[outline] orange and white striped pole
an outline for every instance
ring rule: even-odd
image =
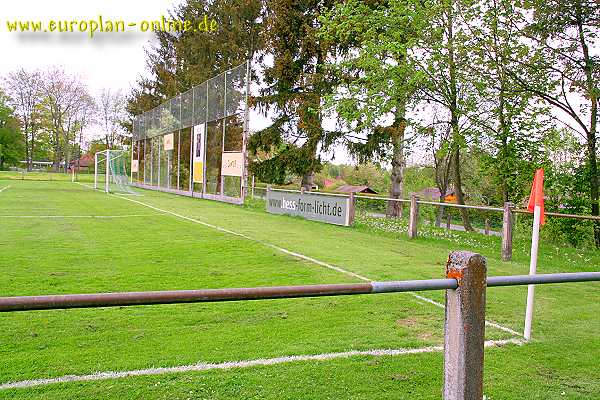
[[[530,268],[529,275],[536,275],[539,238],[540,225],[545,223],[544,206],[544,198],[543,189],[544,173],[544,169],[538,169],[535,174],[532,186],[531,194],[529,199],[528,210],[533,211],[534,215],[530,261]],[[524,337],[527,341],[531,339],[532,324],[534,304],[534,295],[535,285],[531,284],[528,287],[524,333]]]

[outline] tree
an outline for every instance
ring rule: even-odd
[[[123,122],[126,117],[126,98],[120,91],[112,92],[108,89],[103,89],[98,100],[98,120],[103,131],[106,148],[111,149],[115,146],[122,144],[122,139],[124,135]]]
[[[266,7],[264,39],[265,43],[264,51],[273,57],[273,65],[266,68],[264,74],[265,87],[256,102],[264,112],[273,111],[274,120],[271,126],[254,134],[249,140],[249,150],[255,153],[261,151],[275,153],[272,158],[259,162],[253,162],[250,166],[252,172],[261,180],[267,182],[280,183],[289,172],[302,177],[301,186],[310,190],[313,183],[313,174],[319,170],[321,163],[318,153],[327,149],[329,143],[322,122],[321,104],[325,94],[329,91],[329,85],[324,72],[324,64],[333,46],[329,41],[319,37],[320,17],[334,4],[334,0],[266,0]]]
[[[4,169],[6,164],[14,165],[18,164],[23,156],[22,152],[23,152],[22,140],[19,128],[19,122],[17,118],[14,114],[14,110],[8,105],[9,101],[7,96],[0,90],[0,170]]]
[[[88,94],[87,89],[77,77],[68,74],[63,70],[58,68],[54,68],[45,73],[43,89],[44,98],[42,105],[51,133],[51,141],[53,149],[53,168],[58,172],[60,162],[64,160],[65,172],[66,174],[70,156],[71,142],[74,140],[81,108],[92,102],[92,97]]]
[[[592,215],[600,215],[600,180],[597,162],[598,104],[600,93],[600,58],[592,52],[598,45],[600,10],[596,1],[588,0],[574,0],[570,2],[555,0],[546,1],[530,0],[525,2],[533,17],[522,30],[524,37],[532,43],[532,50],[527,54],[518,54],[514,59],[527,74],[526,80],[517,70],[510,71],[512,77],[521,89],[529,92],[554,107],[554,118],[580,135],[586,143],[586,158]],[[595,244],[600,249],[600,221],[594,227]],[[563,120],[563,116],[568,118],[568,122]]]
[[[175,8],[170,17],[175,20],[200,21],[206,15],[215,20],[217,25],[217,30],[192,29],[185,31],[155,32],[156,43],[147,52],[147,67],[151,74],[151,78],[140,78],[128,99],[126,109],[131,117],[129,123],[123,125],[132,130],[132,121],[134,117],[159,105],[164,101],[197,85],[224,71],[253,58],[257,50],[261,48],[259,33],[262,26],[261,20],[262,0],[213,0],[187,0]]]
[[[353,134],[341,134],[351,152],[358,157],[361,163],[374,158],[391,163],[392,169],[389,196],[395,199],[402,199],[405,162],[406,130],[408,123],[407,110],[415,100],[415,95],[422,82],[422,76],[417,70],[413,57],[423,32],[428,26],[429,13],[433,10],[420,1],[381,1],[367,2],[352,0],[335,5],[332,11],[323,16],[322,36],[337,44],[337,51],[328,64],[328,69],[335,76],[338,90],[328,97],[328,102],[337,114],[345,131]],[[386,215],[396,217],[402,215],[402,202],[389,201]],[[385,121],[386,117],[391,123]]]
[[[431,25],[418,53],[420,66],[419,70],[425,75],[425,83],[420,93],[421,97],[424,102],[436,104],[444,108],[447,114],[447,123],[450,128],[450,135],[449,152],[451,163],[451,177],[455,191],[457,203],[464,204],[464,197],[461,173],[461,150],[468,145],[469,123],[469,113],[476,113],[477,95],[474,83],[468,73],[466,67],[471,61],[464,45],[466,42],[465,25],[457,21],[458,10],[463,6],[462,0],[449,0],[439,2],[440,8],[430,19]],[[473,230],[469,220],[468,210],[460,207],[460,212],[465,230]]]
[[[35,149],[37,128],[36,121],[37,116],[35,112],[42,100],[42,85],[41,74],[39,70],[29,71],[22,68],[14,72],[9,73],[5,81],[8,90],[9,98],[9,102],[15,110],[22,124],[22,131],[25,141],[25,158],[27,161],[27,169],[31,172]]]
[[[525,19],[525,10],[516,6],[513,0],[494,0],[482,1],[462,10],[461,16],[467,28],[467,46],[471,61],[466,67],[478,93],[478,113],[469,116],[477,131],[478,141],[475,151],[480,159],[482,172],[491,177],[497,185],[500,196],[500,203],[519,200],[520,189],[529,182],[534,160],[538,157],[543,138],[553,126],[548,120],[549,108],[540,104],[530,92],[520,90],[509,71],[521,70],[519,75],[524,77],[526,73],[513,58],[513,54],[527,54],[530,49],[523,41],[520,29]]]

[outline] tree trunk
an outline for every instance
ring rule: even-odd
[[[578,14],[578,27],[579,39],[584,58],[584,69],[586,77],[586,82],[587,90],[590,101],[590,126],[587,135],[587,153],[590,175],[591,214],[598,217],[600,211],[599,202],[599,185],[597,159],[596,155],[597,149],[597,140],[596,136],[598,113],[598,95],[594,84],[593,69],[593,62],[590,56],[588,46],[585,38],[582,21]],[[596,248],[600,248],[600,221],[595,221],[594,226],[594,239]]]
[[[453,1],[449,3],[447,23],[448,49],[448,66],[450,82],[449,83],[449,110],[451,114],[452,144],[452,154],[451,152],[453,171],[453,178],[456,198],[458,204],[464,204],[464,200],[460,170],[460,145],[462,141],[462,137],[460,133],[459,121],[458,92],[456,72],[456,63],[454,53],[453,20]],[[460,212],[465,230],[470,231],[474,231],[470,223],[467,209],[460,207]]]
[[[443,219],[444,213],[446,207],[443,205],[445,202],[446,190],[444,189],[444,191],[440,190],[440,196],[439,201],[442,205],[439,206],[436,214],[435,225],[436,227],[440,227],[442,219]]]
[[[391,164],[392,165],[390,189],[389,194],[390,198],[399,199],[403,198],[405,161],[404,152],[404,137],[406,128],[405,109],[405,105],[401,103],[396,111],[395,120],[391,130],[392,134],[392,142],[393,152]],[[401,218],[403,213],[403,206],[402,202],[396,201],[388,201],[386,217]]]
[[[460,147],[456,142],[453,146],[453,178],[457,203],[464,205],[464,195],[462,191],[462,184],[460,170]],[[463,225],[466,231],[474,231],[473,227],[471,226],[467,208],[459,208]]]
[[[33,169],[33,162],[35,143],[35,135],[32,127],[31,137],[30,146],[30,153],[29,151],[30,156],[28,160],[28,164],[27,169],[30,173]]]
[[[29,160],[30,156],[29,147],[29,134],[28,125],[26,121],[25,121],[24,125],[25,143],[26,156],[25,160],[26,164],[26,168],[29,169]]]

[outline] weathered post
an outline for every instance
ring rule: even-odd
[[[502,261],[510,261],[512,257],[513,225],[514,221],[513,212],[514,204],[510,202],[505,202],[504,206],[503,217],[502,244]]]
[[[448,214],[447,219],[446,227],[449,231],[451,227],[451,215],[449,215]]]
[[[444,381],[443,396],[444,400],[481,400],[483,396],[483,377],[484,355],[486,287],[487,268],[485,258],[478,254],[469,252],[457,251],[450,254],[446,267],[446,277],[457,279],[459,285],[457,289],[446,290],[445,329],[444,354]]]
[[[484,231],[485,235],[489,235],[490,233],[490,222],[489,218],[486,218],[485,221],[485,227]]]
[[[355,217],[355,195],[352,191],[349,195],[349,200],[348,198],[349,203],[348,210],[349,215],[348,220],[348,225],[352,225]]]
[[[411,193],[409,218],[408,233],[410,239],[415,239],[418,234],[417,224],[418,226],[418,202],[417,204],[418,197],[413,193],[412,195]]]
[[[251,185],[252,185],[251,188],[251,198],[254,199],[255,180],[255,176],[253,175],[252,174]]]

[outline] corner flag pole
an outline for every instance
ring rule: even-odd
[[[533,211],[534,215],[532,234],[532,238],[530,262],[530,268],[529,275],[536,275],[540,225],[545,223],[544,208],[543,187],[544,173],[543,169],[538,169],[535,174],[531,194],[528,205],[528,210]],[[534,297],[535,285],[529,284],[528,289],[524,333],[523,337],[527,340],[531,339],[532,324],[534,303]]]

